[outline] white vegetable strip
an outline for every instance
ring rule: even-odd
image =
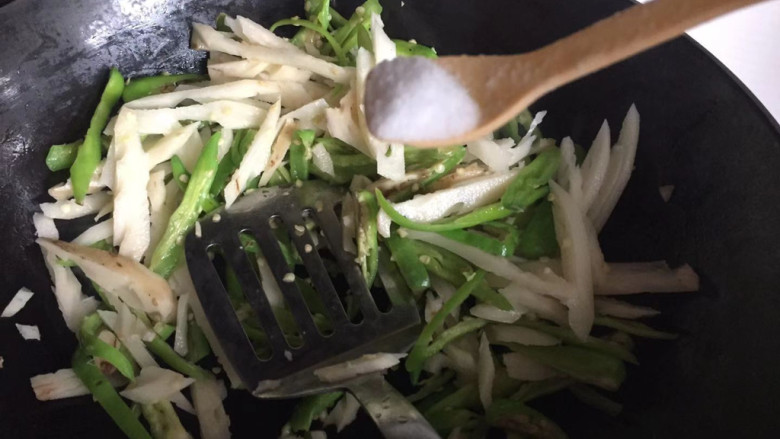
[[[516,147],[512,139],[507,138],[498,140],[480,139],[467,144],[467,148],[468,152],[478,158],[490,168],[493,172],[504,172],[508,171],[510,167],[515,165],[527,156],[531,148],[523,147]]]
[[[299,51],[299,48],[286,40],[280,37],[261,25],[245,17],[238,15],[234,20],[227,16],[224,23],[237,35],[248,42],[255,44],[272,48],[293,50],[294,51]]]
[[[281,128],[278,135],[271,148],[271,154],[267,164],[259,181],[259,187],[264,187],[275,173],[277,169],[281,166],[285,156],[290,147],[293,136],[297,128],[292,119],[288,119],[283,121],[280,120]]]
[[[30,382],[36,398],[40,401],[45,401],[61,399],[86,395],[90,393],[79,378],[75,374],[73,369],[67,368],[58,370],[56,372],[32,376]]]
[[[456,292],[457,288],[445,280],[437,276],[430,276],[431,287],[436,293],[440,299],[441,305],[449,300]],[[450,314],[456,321],[460,316],[460,308],[456,307]]]
[[[37,325],[26,325],[17,323],[15,325],[18,331],[24,340],[36,340],[41,341],[41,336],[40,331]]]
[[[270,157],[272,144],[276,136],[278,129],[278,124],[281,107],[280,101],[277,101],[269,110],[258,131],[248,148],[238,168],[233,174],[224,191],[226,206],[229,208],[240,194],[244,191],[249,180],[261,174],[268,162]]]
[[[516,343],[526,345],[552,346],[561,344],[561,341],[555,337],[533,329],[520,326],[504,325],[492,325],[487,330],[488,336],[491,341],[496,344],[507,343]]]
[[[325,426],[332,425],[336,427],[337,432],[341,432],[345,427],[353,422],[356,418],[359,410],[361,406],[357,399],[350,393],[345,393],[343,398],[341,398],[327,416],[323,422]]]
[[[223,368],[234,388],[241,386],[241,381],[234,369],[227,359],[217,337],[214,333],[206,317],[189,273],[186,266],[182,266],[173,272],[169,279],[171,287],[178,295],[189,294],[190,300],[190,307],[196,322],[203,332],[208,341],[210,346]]]
[[[134,315],[126,305],[120,303],[117,307],[118,312],[103,310],[98,310],[97,313],[106,326],[114,332],[121,342],[128,350],[133,359],[143,368],[158,365],[144,344],[145,339],[153,339],[155,335]]]
[[[547,279],[543,279],[531,273],[525,272],[503,257],[493,255],[469,245],[458,242],[432,232],[425,232],[405,229],[408,238],[423,241],[448,250],[458,255],[480,268],[516,283],[536,292],[563,299],[570,297],[572,286],[562,279],[551,274]]]
[[[356,376],[385,370],[398,364],[400,359],[405,357],[407,354],[381,353],[367,354],[356,359],[333,365],[317,369],[313,372],[322,382],[339,382]]]
[[[590,257],[590,244],[586,229],[584,214],[573,197],[553,181],[549,181],[555,229],[561,255],[562,268],[564,277],[567,281],[574,285],[571,296],[563,301],[569,310],[569,324],[574,333],[581,339],[585,339],[588,335],[592,326],[594,317],[593,292],[593,282]]]
[[[36,231],[36,236],[42,238],[55,239],[59,239],[59,233],[54,222],[51,218],[47,217],[41,213],[37,212],[33,214],[33,221],[34,227]]]
[[[77,245],[60,241],[53,241],[39,238],[36,242],[45,249],[60,258],[73,260],[84,272],[86,276],[106,290],[122,299],[128,306],[142,310],[155,319],[167,322],[173,318],[176,306],[176,300],[167,282],[161,277],[136,261],[120,255],[116,255],[102,250]]]
[[[582,208],[582,177],[580,169],[576,166],[576,159],[574,143],[570,137],[565,137],[561,142],[560,148],[561,152],[561,164],[559,168],[557,181],[571,196],[579,208],[584,211]]]
[[[513,323],[519,319],[523,314],[515,310],[503,310],[492,305],[481,303],[472,307],[469,312],[474,316],[486,320],[503,323]]]
[[[245,79],[221,84],[186,90],[162,93],[141,98],[127,103],[125,107],[137,109],[174,108],[186,100],[192,100],[201,103],[206,103],[221,100],[233,100],[251,98],[256,98],[261,95],[278,93],[278,87],[274,87],[264,81]]]
[[[492,174],[478,177],[461,182],[449,188],[422,195],[418,195],[409,200],[392,205],[401,215],[415,222],[430,223],[444,218],[451,215],[459,215],[494,202],[500,199],[516,174],[516,170],[506,173]],[[380,234],[385,237],[389,236],[390,226],[390,217],[381,209],[378,216],[378,229]]]
[[[188,345],[187,341],[188,327],[189,295],[188,293],[178,297],[176,324],[174,343],[174,348],[175,352],[182,356],[188,355]]]
[[[12,317],[18,313],[25,306],[29,300],[33,297],[34,293],[25,287],[21,287],[17,292],[12,298],[0,314],[0,318],[7,318]]]
[[[113,236],[113,217],[100,223],[93,225],[71,241],[74,244],[88,246],[105,239],[107,240]],[[110,245],[113,241],[109,240]]]
[[[139,134],[167,134],[181,127],[180,120],[213,122],[227,128],[234,129],[256,128],[265,114],[265,110],[257,106],[240,102],[220,100],[203,104],[192,105],[175,108],[168,108],[144,110],[133,110],[138,119]]]
[[[209,26],[198,23],[193,23],[193,38],[199,45],[198,49],[215,50],[244,58],[256,60],[273,64],[283,64],[311,71],[336,82],[345,83],[351,79],[351,69],[339,66],[307,54],[299,50],[292,50],[278,49],[237,42],[222,34]]]
[[[149,244],[150,236],[150,218],[146,187],[149,179],[149,169],[147,157],[143,149],[138,132],[138,121],[136,115],[131,111],[123,108],[119,114],[115,128],[116,179],[114,189],[114,243],[119,246],[119,254],[130,258],[136,261],[140,261]]]
[[[592,220],[597,232],[603,227],[617,203],[629,179],[633,169],[639,135],[640,117],[635,105],[631,105],[623,122],[619,138],[611,153],[608,169],[602,186],[594,202],[588,211],[588,215]]]
[[[539,381],[553,377],[558,374],[555,370],[535,361],[520,353],[512,352],[503,355],[503,361],[506,367],[508,376],[515,379],[525,381]]]
[[[54,219],[73,219],[98,212],[102,208],[111,202],[111,195],[105,192],[100,192],[85,196],[81,205],[72,200],[59,201],[52,203],[44,203],[40,204],[41,210],[46,217]]]
[[[135,381],[122,391],[121,390],[120,395],[132,401],[142,404],[151,404],[165,400],[169,400],[176,394],[194,382],[194,379],[186,377],[172,370],[161,368],[157,366],[148,366],[141,369],[140,374],[136,377]]]
[[[470,352],[462,348],[457,343],[450,343],[443,348],[444,352],[449,360],[447,367],[451,368],[457,372],[459,378],[465,381],[472,381],[477,380],[478,376],[477,367],[477,352]]]
[[[179,154],[186,144],[188,140],[196,134],[200,122],[193,122],[191,124],[178,128],[167,134],[155,143],[147,152],[147,157],[148,165],[150,170],[159,164],[169,160],[174,155]]]
[[[490,347],[486,334],[483,332],[480,339],[478,362],[478,388],[480,400],[486,410],[492,403],[493,384],[495,376],[495,366]]]
[[[597,297],[594,302],[596,312],[599,314],[628,319],[634,319],[654,316],[660,314],[660,312],[652,308],[640,306],[610,298],[604,297]]]
[[[212,83],[217,82],[226,82],[235,79],[249,79],[256,78],[270,65],[267,63],[253,60],[241,59],[242,60],[216,63],[210,61],[207,67],[208,72]]]
[[[112,139],[105,158],[100,176],[100,184],[109,188],[109,189],[113,189],[115,182],[116,161],[115,146],[115,141],[112,136]]]
[[[521,308],[525,308],[542,317],[564,326],[568,326],[568,317],[566,308],[556,299],[535,293],[529,290],[526,286],[517,283],[513,283],[508,286],[499,290],[516,309]]]
[[[693,292],[699,289],[699,277],[688,264],[684,265],[675,269],[670,269],[664,261],[635,263],[609,263],[607,273],[602,284],[596,286],[596,294],[603,295],[617,295],[643,293],[664,293]]]
[[[329,107],[327,102],[324,99],[320,98],[305,105],[295,110],[289,112],[283,115],[280,120],[292,119],[298,121],[299,129],[315,129],[320,131],[324,131],[326,122],[325,111]]]
[[[230,438],[230,420],[224,409],[222,402],[226,394],[224,387],[220,381],[214,380],[200,380],[193,383],[191,389],[191,393],[200,428],[201,437],[204,439],[226,439]]]
[[[326,109],[325,113],[328,133],[333,137],[341,140],[368,156],[373,157],[373,151],[366,144],[355,116],[357,112],[356,93],[355,88],[351,88],[342,98],[339,102],[339,107]]]
[[[318,143],[311,149],[312,157],[312,163],[319,169],[326,174],[334,178],[335,174],[334,165],[331,157],[327,150],[322,143]]]
[[[589,210],[600,190],[604,181],[610,160],[610,134],[609,125],[605,119],[582,164],[581,170],[582,174],[583,196],[581,204],[586,212]]]
[[[97,300],[92,297],[88,297],[82,293],[81,284],[72,272],[70,268],[60,265],[57,260],[57,256],[41,246],[46,265],[53,283],[53,290],[59,309],[68,328],[75,333],[79,328],[80,323],[86,315],[92,312],[97,308],[98,304]]]
[[[383,61],[390,60],[396,57],[396,46],[395,44],[384,31],[384,24],[379,13],[372,13],[371,20],[371,31],[373,47],[373,52],[375,59],[375,65]]]

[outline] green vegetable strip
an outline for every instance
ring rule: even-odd
[[[172,156],[170,161],[172,172],[173,177],[176,183],[179,187],[182,192],[186,191],[189,180],[191,176],[190,174],[181,160],[178,155]]]
[[[542,414],[519,401],[504,399],[494,400],[486,412],[486,419],[489,425],[503,429],[509,432],[514,432],[520,437],[534,437],[554,439],[565,439],[567,436],[559,426]]]
[[[676,339],[678,335],[657,330],[640,322],[604,316],[597,316],[594,321],[595,326],[596,325],[612,328],[623,332],[641,337],[655,339]]]
[[[171,346],[160,337],[156,336],[152,341],[146,344],[151,352],[153,353],[173,369],[196,380],[211,379],[212,375],[207,371],[183,358],[176,353]]]
[[[476,383],[472,383],[458,387],[455,391],[440,400],[424,411],[424,416],[427,418],[436,412],[455,409],[457,408],[472,407],[480,403],[478,389]]]
[[[525,402],[550,394],[555,393],[570,386],[574,381],[570,378],[551,378],[541,381],[525,382],[509,399]]]
[[[218,164],[217,159],[217,149],[221,133],[217,132],[211,138],[203,150],[196,164],[181,203],[171,216],[165,232],[152,256],[150,268],[166,279],[177,266],[182,255],[182,240],[189,229],[196,221],[201,211],[203,201],[206,197],[209,189],[212,185]]]
[[[528,223],[520,235],[516,250],[518,255],[528,259],[537,259],[544,256],[553,257],[559,255],[559,249],[553,220],[552,205],[550,201],[546,200],[543,200],[533,209],[532,214]]]
[[[196,363],[207,356],[211,353],[211,349],[205,336],[205,335],[199,325],[193,320],[188,322],[189,326],[187,333],[188,349],[186,357],[187,360],[192,363]]]
[[[124,88],[124,92],[121,94],[124,101],[129,102],[147,96],[164,92],[166,87],[175,85],[180,82],[193,81],[199,81],[208,80],[208,76],[197,74],[178,74],[174,75],[167,74],[131,79]]]
[[[594,337],[589,337],[585,342],[576,336],[570,329],[552,325],[539,321],[533,321],[526,319],[519,319],[515,324],[537,330],[556,337],[568,344],[585,348],[623,360],[633,364],[638,364],[638,360],[635,355],[623,346]]]
[[[476,287],[484,280],[485,272],[480,269],[473,277],[460,287],[433,317],[429,323],[425,326],[406,360],[405,365],[406,369],[410,374],[413,383],[417,383],[423,364],[427,357],[428,346],[431,342],[434,334],[438,329],[442,327],[446,318],[451,312],[462,304],[471,294]]]
[[[560,161],[560,151],[556,148],[549,148],[544,150],[532,161],[520,170],[503,195],[501,201],[502,206],[508,209],[519,211],[524,209],[543,197],[549,192],[548,181],[554,177],[558,169]]]
[[[82,141],[78,141],[66,144],[52,145],[49,150],[46,157],[45,162],[50,171],[54,172],[69,168],[75,160]]]
[[[290,172],[292,181],[305,181],[309,179],[309,161],[311,157],[311,153],[310,149],[314,141],[315,132],[312,130],[296,130],[289,152]]]
[[[113,108],[121,97],[124,86],[124,79],[116,68],[112,68],[110,73],[108,82],[105,87],[98,105],[93,115],[83,142],[78,149],[77,155],[70,169],[70,173],[75,201],[82,203],[88,189],[89,183],[100,161],[102,153],[102,142],[101,135],[107,123]]]
[[[394,39],[397,55],[405,57],[420,56],[433,59],[437,58],[438,56],[434,48],[428,47],[420,44],[398,39]]]
[[[228,27],[225,23],[225,19],[228,17],[226,13],[222,12],[217,16],[216,23],[216,29],[221,32],[232,32],[232,29]]]
[[[80,327],[78,334],[79,341],[86,354],[103,359],[112,365],[124,376],[132,381],[135,377],[135,372],[131,360],[127,357],[118,349],[108,344],[99,338],[98,335],[103,326],[103,322],[97,313],[93,313],[84,318]]]
[[[514,344],[511,349],[523,354],[534,360],[546,365],[574,378],[579,381],[595,385],[608,390],[617,390],[625,378],[626,372],[624,363],[619,359],[590,350],[573,346],[529,346]]]
[[[369,192],[364,191],[357,195],[360,208],[360,222],[357,232],[357,244],[358,256],[363,274],[369,287],[372,285],[375,278],[378,266],[378,251],[377,218],[378,208],[374,196]]]
[[[312,421],[318,417],[323,412],[332,406],[343,396],[343,392],[333,392],[305,397],[296,407],[290,419],[289,424],[292,431],[295,432],[309,431]]]
[[[485,320],[473,318],[466,318],[444,331],[426,348],[425,353],[426,359],[431,357],[440,351],[449,343],[466,334],[477,330],[485,326],[488,322]]]
[[[377,271],[382,286],[385,290],[390,300],[393,305],[414,304],[415,297],[407,285],[397,265],[391,261],[391,256],[389,250],[384,246],[379,246],[379,262]]]
[[[182,424],[170,401],[165,400],[150,404],[145,404],[141,405],[141,411],[150,426],[153,436],[157,439],[164,439],[185,438],[189,436]]]
[[[505,208],[498,203],[493,204],[480,208],[476,209],[471,212],[451,220],[445,220],[445,222],[429,224],[416,222],[405,217],[398,212],[382,194],[378,188],[375,192],[379,206],[385,211],[392,221],[403,227],[414,230],[437,232],[455,230],[471,227],[490,221],[504,218],[512,214],[512,211]]]
[[[347,63],[344,50],[340,44],[336,40],[325,28],[318,24],[307,20],[292,18],[288,19],[283,19],[276,22],[270,27],[270,31],[274,31],[281,26],[290,25],[305,28],[316,32],[324,37],[327,41],[338,59],[338,64],[343,65]]]
[[[451,172],[465,157],[466,151],[466,147],[456,147],[447,152],[444,158],[430,166],[426,171],[427,176],[418,183],[419,188],[425,188]],[[399,201],[407,199],[413,195],[415,191],[410,187],[399,191],[391,196],[391,200],[395,201]]]
[[[218,196],[223,190],[232,174],[239,165],[249,145],[255,136],[257,130],[241,130],[234,138],[230,149],[228,153],[224,155],[219,164],[211,187],[209,193],[214,197]]]
[[[413,394],[406,396],[407,400],[413,403],[421,400],[442,390],[443,386],[452,380],[455,376],[455,371],[451,369],[447,369],[439,374],[427,379],[424,383],[421,389]]]
[[[508,300],[501,294],[483,282],[474,290],[473,295],[482,302],[492,305],[500,309],[507,311],[513,310],[514,308]]]
[[[132,439],[152,439],[149,434],[130,408],[125,403],[106,378],[94,364],[83,348],[78,348],[72,357],[72,367],[74,372],[92,394],[95,400],[99,403],[125,435]]]
[[[506,257],[512,255],[511,248],[502,242],[485,234],[463,230],[463,229],[439,232],[440,235],[463,244],[469,245],[491,254]]]
[[[427,271],[410,240],[404,239],[394,234],[385,240],[392,256],[392,260],[398,265],[400,272],[412,292],[417,296],[421,295],[430,285],[430,280]]]

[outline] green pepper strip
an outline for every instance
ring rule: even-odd
[[[594,337],[589,337],[584,342],[569,329],[552,325],[539,321],[534,321],[526,319],[519,319],[515,324],[537,330],[556,337],[568,344],[581,347],[612,356],[633,364],[638,364],[638,360],[635,355],[623,346],[604,340]]]
[[[172,368],[177,371],[194,379],[199,380],[209,379],[214,378],[209,372],[179,356],[167,342],[158,335],[150,342],[146,343],[150,351],[160,358],[164,362]]]
[[[497,203],[476,209],[471,212],[456,218],[440,223],[435,223],[431,224],[415,222],[405,217],[398,212],[382,194],[380,190],[376,188],[376,194],[379,205],[393,221],[403,227],[414,230],[437,232],[456,230],[478,225],[485,222],[504,218],[514,213]]]
[[[189,229],[195,222],[201,212],[203,201],[208,196],[208,190],[213,183],[218,164],[217,157],[218,143],[221,135],[218,131],[211,138],[203,150],[196,164],[181,203],[171,216],[165,232],[153,254],[150,266],[151,270],[162,276],[166,279],[176,267],[182,255],[182,240]]]
[[[475,288],[484,280],[485,272],[480,269],[473,277],[461,286],[433,317],[429,323],[425,326],[406,360],[405,364],[406,370],[410,373],[413,384],[417,384],[424,361],[427,359],[429,345],[433,339],[433,335],[438,329],[442,327],[446,318],[451,312],[462,304],[472,293]]]
[[[99,338],[98,334],[103,325],[102,321],[97,313],[92,313],[84,318],[80,327],[78,335],[79,340],[86,354],[103,359],[112,365],[124,376],[132,381],[135,379],[135,372],[131,360],[127,357],[118,349],[108,344]]]
[[[134,439],[152,439],[142,424],[136,417],[133,412],[125,403],[106,378],[94,364],[83,348],[78,348],[72,358],[72,368],[76,375],[93,395],[94,399],[98,402],[127,437]]]
[[[164,400],[151,404],[141,404],[141,411],[144,417],[147,421],[155,438],[184,438],[189,436],[182,424],[170,401]]]
[[[505,311],[510,311],[514,309],[510,302],[501,294],[483,282],[476,288],[472,294],[475,297],[482,302],[489,304]]]
[[[394,39],[393,42],[395,43],[397,55],[403,57],[420,56],[433,59],[437,58],[438,56],[434,48],[429,47],[408,41],[398,39]]]
[[[423,383],[423,387],[418,391],[405,397],[408,401],[413,403],[421,400],[442,390],[443,386],[452,380],[455,376],[455,371],[451,369],[448,369],[428,379]]]
[[[377,218],[378,208],[374,197],[370,192],[365,191],[358,193],[357,198],[360,208],[360,222],[357,233],[357,247],[362,271],[368,286],[372,285],[375,278],[378,266],[378,251]]]
[[[544,256],[553,257],[559,255],[559,249],[554,224],[551,201],[545,200],[541,200],[533,209],[530,219],[528,223],[520,235],[516,250],[518,255],[528,259],[537,259]]]
[[[580,347],[563,345],[559,346],[528,346],[517,344],[512,344],[511,349],[527,356],[532,359],[559,371],[579,381],[595,385],[602,388],[613,391],[619,388],[626,376],[626,371],[624,362],[617,358]]]
[[[499,399],[494,401],[486,411],[486,419],[489,425],[503,429],[509,432],[517,433],[519,437],[540,437],[554,439],[564,439],[568,437],[559,426],[542,414],[519,401],[506,399]]]
[[[305,397],[296,407],[290,419],[289,423],[290,427],[293,432],[309,431],[312,421],[318,417],[323,412],[332,406],[343,396],[343,392],[333,392]]]
[[[102,155],[101,134],[107,123],[112,110],[121,96],[124,86],[124,79],[116,68],[112,68],[107,82],[98,105],[93,115],[83,142],[79,148],[75,159],[70,169],[70,173],[75,201],[82,203],[88,189],[89,183],[100,161]]]
[[[384,246],[379,246],[379,262],[377,272],[381,282],[393,306],[405,304],[414,304],[415,297],[407,285],[397,265],[391,261],[390,251]]]
[[[655,339],[676,339],[678,335],[657,330],[647,325],[640,322],[604,316],[597,316],[594,321],[595,326],[596,325],[607,327],[618,330],[623,332],[641,337]]]
[[[172,172],[173,177],[176,183],[179,187],[182,192],[185,192],[191,175],[190,175],[182,161],[178,155],[173,155],[170,161]]]
[[[81,140],[75,142],[64,144],[52,145],[49,150],[46,157],[45,162],[50,171],[54,172],[68,168],[72,165],[76,158],[78,150],[83,141]]]
[[[225,154],[219,163],[212,185],[209,192],[212,197],[217,197],[223,190],[227,184],[228,180],[231,175],[239,165],[249,145],[256,134],[256,130],[241,130],[234,138],[229,152]]]
[[[512,254],[511,249],[503,242],[487,235],[486,234],[463,230],[454,230],[438,232],[441,235],[454,241],[474,247],[491,254],[506,257]]]
[[[538,154],[534,160],[520,170],[510,184],[502,197],[501,202],[502,206],[508,209],[519,211],[524,209],[548,194],[549,190],[548,183],[553,177],[557,171],[560,163],[560,152],[558,148],[548,148]]]
[[[173,75],[167,74],[131,79],[125,87],[122,97],[125,102],[129,102],[143,97],[163,92],[166,86],[174,85],[180,82],[208,80],[208,75],[192,74],[177,74]]]
[[[395,233],[385,240],[392,256],[392,260],[398,265],[400,273],[413,293],[418,296],[430,286],[430,279],[424,264],[421,261],[411,241],[400,237]]]
[[[281,26],[289,25],[306,28],[315,32],[321,35],[327,40],[334,52],[338,60],[338,64],[342,65],[346,64],[345,52],[341,45],[336,40],[324,27],[316,23],[307,20],[291,18],[289,19],[283,19],[276,22],[268,29],[272,32]]]
[[[475,318],[466,318],[441,333],[425,350],[425,355],[426,359],[431,357],[442,350],[445,346],[456,339],[461,337],[466,334],[477,330],[487,325],[488,321]]]
[[[420,188],[425,188],[451,172],[465,157],[466,151],[466,147],[457,147],[447,152],[445,158],[435,163],[428,168],[426,173],[428,175],[418,183]],[[414,191],[409,187],[396,193],[391,196],[391,200],[394,202],[407,199],[413,195]]]

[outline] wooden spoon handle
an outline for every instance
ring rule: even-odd
[[[535,64],[540,68],[536,73],[544,78],[545,89],[548,91],[620,61],[645,50],[681,35],[688,29],[720,15],[765,0],[655,0],[648,3],[634,6],[617,13],[573,34],[531,53]]]

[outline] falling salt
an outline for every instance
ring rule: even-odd
[[[476,127],[480,119],[480,111],[477,104],[455,77],[431,60],[420,57],[398,58],[380,63],[370,74],[366,85],[365,100],[365,109],[369,127],[372,133],[379,138],[406,142],[443,140],[463,134]]]

